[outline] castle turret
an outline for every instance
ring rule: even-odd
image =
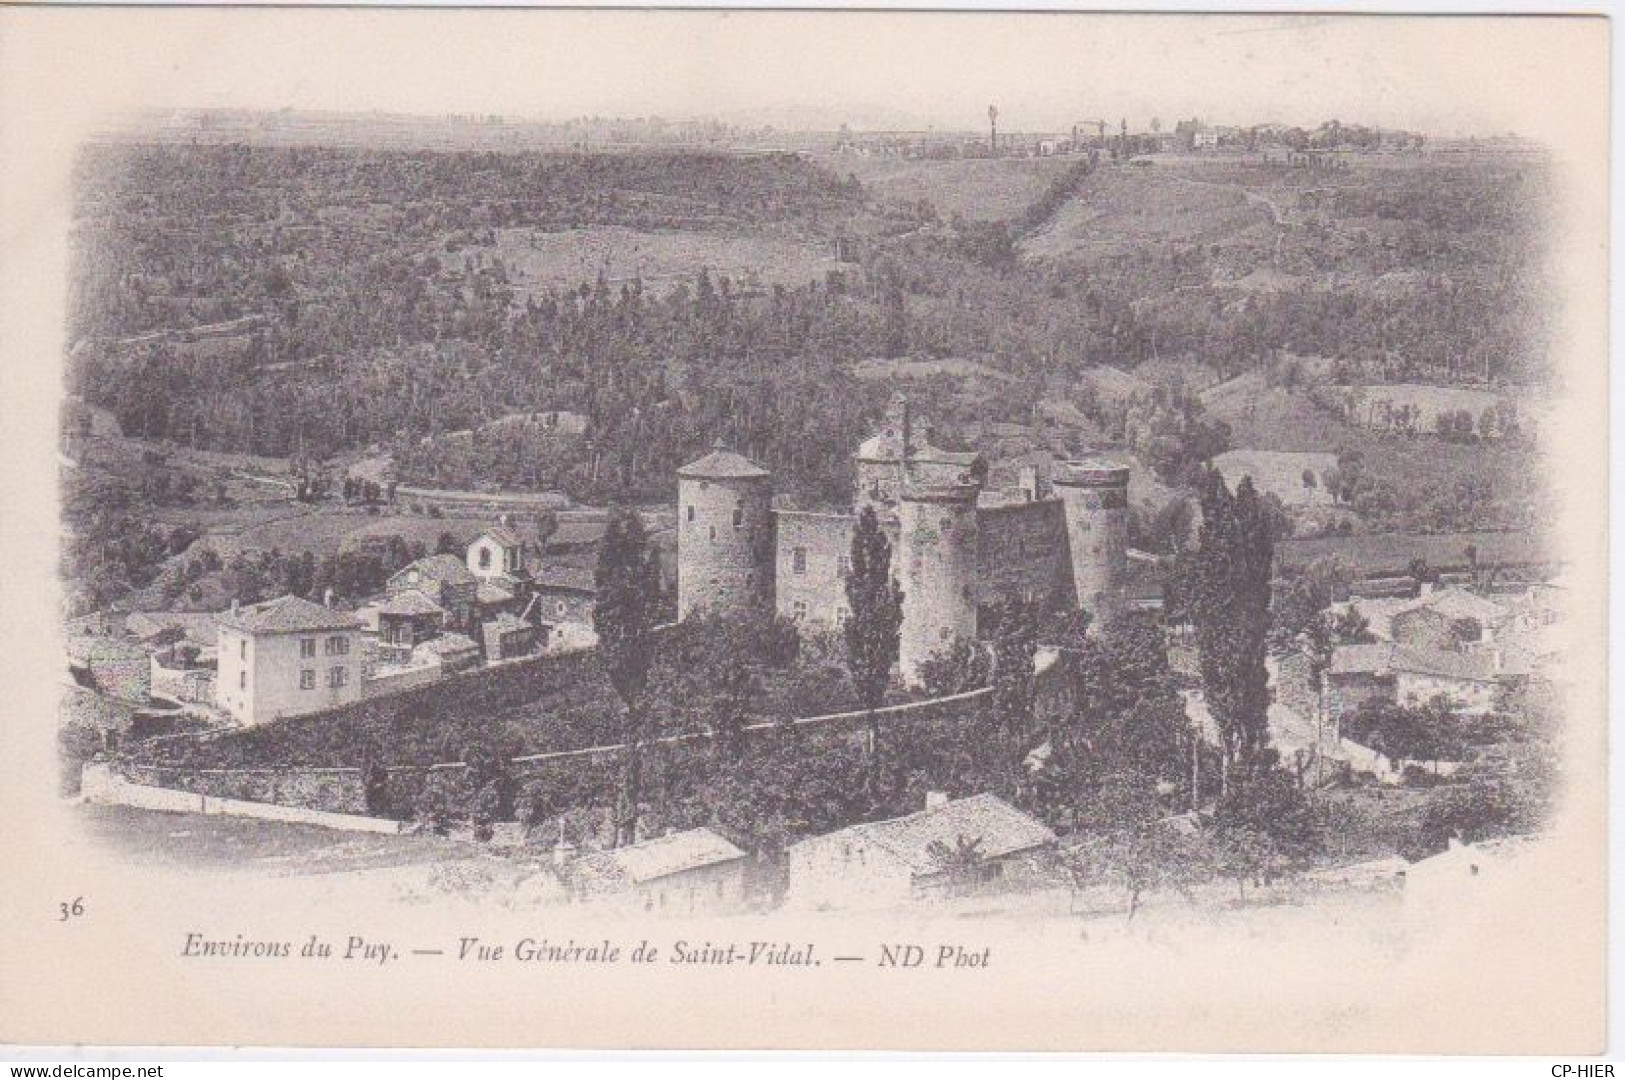
[[[919,683],[921,663],[952,648],[956,641],[973,641],[977,633],[977,562],[979,549],[977,500],[981,485],[974,483],[906,487],[899,498],[899,583],[904,591],[899,666],[905,684]]]
[[[720,612],[737,612],[768,607],[772,591],[773,548],[771,508],[771,473],[729,449],[720,438],[709,455],[679,469],[678,542],[678,614],[679,620],[702,608]]]
[[[1129,469],[1101,458],[1061,462],[1051,481],[1063,504],[1076,601],[1094,615],[1096,627],[1106,624],[1122,610],[1127,572]]]

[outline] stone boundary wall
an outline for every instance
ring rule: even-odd
[[[151,808],[199,811],[192,799],[241,800],[262,806],[271,804],[316,813],[351,815],[386,811],[404,817],[439,798],[455,806],[464,794],[466,766],[462,761],[427,765],[399,765],[382,768],[380,788],[369,801],[366,779],[360,768],[310,767],[219,769],[130,764],[86,766],[106,770],[122,785],[175,795],[184,805]],[[520,756],[509,761],[520,797],[534,798],[542,786],[550,800],[564,806],[586,792],[613,790],[615,771],[625,744],[606,745]],[[966,716],[994,693],[990,686],[945,697],[881,707],[874,712],[882,726],[951,720]],[[786,720],[759,721],[744,728],[749,738],[789,731],[832,728],[858,730],[870,714],[862,709]],[[711,743],[708,732],[691,732],[654,739],[640,749],[646,757],[678,753]],[[457,676],[416,691],[346,707],[346,711],[453,689],[469,676]],[[538,661],[567,660],[574,666],[591,652],[517,662],[504,669],[521,677],[533,673]],[[1056,654],[1041,650],[1036,665],[1041,696],[1058,664]]]
[[[81,799],[88,803],[102,805],[121,805],[153,810],[244,817],[288,823],[307,824],[339,830],[399,835],[403,830],[403,823],[397,820],[205,795],[170,788],[129,782],[107,764],[93,763],[84,767],[81,780]]]
[[[365,813],[368,808],[364,782],[361,769],[300,767],[243,769],[214,769],[173,766],[122,764],[108,767],[124,782],[143,786],[175,790],[208,797],[282,805],[343,814]]]

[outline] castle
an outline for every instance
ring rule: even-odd
[[[718,441],[711,453],[679,469],[677,569],[679,619],[703,608],[716,611],[771,610],[811,630],[838,631],[849,615],[844,586],[857,516],[872,506],[891,545],[893,572],[904,593],[899,668],[906,683],[919,683],[922,662],[978,635],[978,611],[1002,601],[1078,605],[1106,620],[1122,608],[1127,568],[1128,468],[1099,458],[1026,465],[1014,491],[987,490],[987,464],[980,454],[947,452],[931,445],[929,428],[900,395],[890,402],[881,432],[862,443],[856,452],[853,510],[839,514],[774,507],[771,473]]]

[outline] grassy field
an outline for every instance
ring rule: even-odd
[[[1336,391],[1349,395],[1353,408],[1352,420],[1367,426],[1380,426],[1384,406],[1389,410],[1408,407],[1417,413],[1415,429],[1426,432],[1435,431],[1439,414],[1449,411],[1466,410],[1476,422],[1484,410],[1500,403],[1503,396],[1491,391],[1459,386],[1441,386],[1414,384],[1389,384],[1385,385],[1339,386]]]
[[[524,293],[542,293],[554,288],[567,289],[595,280],[601,272],[611,283],[639,278],[646,286],[657,288],[691,281],[702,268],[733,281],[794,285],[822,279],[826,272],[840,265],[823,246],[762,231],[750,234],[705,230],[639,230],[614,224],[552,232],[529,229],[499,230],[496,245],[475,249],[504,263],[514,287]]]
[[[1102,168],[1084,182],[1080,195],[1062,208],[1045,228],[1021,244],[1023,255],[1032,260],[1074,259],[1087,263],[1129,253],[1144,244],[1236,242],[1265,249],[1274,243],[1275,226],[1269,201],[1236,185],[1209,181],[1186,174],[1191,170],[1169,171],[1160,164],[1142,169],[1123,166]]]
[[[1014,218],[1023,213],[1077,158],[979,159],[936,161],[886,157],[864,157],[831,152],[814,155],[814,160],[840,177],[855,176],[871,194],[883,200],[929,203],[944,221],[956,215],[972,221],[990,221]]]
[[[1226,452],[1214,459],[1214,465],[1233,487],[1244,476],[1250,476],[1259,492],[1274,494],[1288,507],[1326,506],[1332,502],[1332,496],[1327,492],[1322,479],[1325,474],[1336,467],[1336,456],[1330,453],[1312,452],[1291,452],[1239,449]],[[1314,477],[1313,486],[1303,482],[1306,471]]]

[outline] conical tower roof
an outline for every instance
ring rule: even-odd
[[[702,479],[753,479],[769,477],[770,473],[742,455],[731,450],[720,436],[714,443],[712,452],[697,460],[678,469],[677,473],[680,477]]]

